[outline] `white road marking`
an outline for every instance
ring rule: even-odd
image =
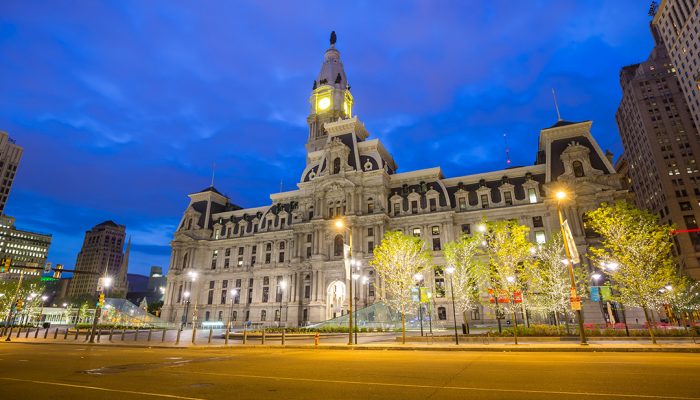
[[[475,387],[424,385],[395,383],[375,382],[323,379],[301,378],[239,374],[234,374],[207,372],[187,371],[188,374],[196,374],[235,377],[253,379],[279,380],[337,384],[396,387],[434,389],[493,392],[523,393],[534,394],[545,394],[600,397],[611,398],[655,399],[692,400],[700,400],[700,397],[669,396],[667,395],[660,396],[654,395],[630,394],[610,393],[600,393],[542,390],[514,389]]]
[[[91,386],[71,384],[56,382],[41,381],[15,378],[0,377],[0,380],[22,382],[57,386],[75,388],[92,390],[121,393],[157,397],[188,400],[204,400],[206,399],[166,394],[145,392],[134,391],[114,389]]]

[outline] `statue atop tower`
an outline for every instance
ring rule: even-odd
[[[330,45],[333,46],[334,46],[337,40],[336,32],[334,31],[332,31],[330,37]]]

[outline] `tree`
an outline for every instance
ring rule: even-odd
[[[541,311],[548,314],[553,313],[556,325],[559,325],[558,316],[562,313],[566,315],[569,311],[570,279],[567,270],[562,262],[565,258],[563,243],[560,234],[555,234],[545,243],[531,249],[535,258],[534,262],[528,264],[526,271],[529,285],[529,293],[528,297],[531,309]]]
[[[593,230],[600,234],[602,238],[600,247],[593,247],[589,249],[594,260],[606,266],[603,270],[611,279],[613,288],[618,292],[617,297],[623,302],[643,309],[652,343],[657,343],[652,327],[653,322],[650,311],[662,305],[665,297],[662,289],[675,281],[676,273],[671,252],[672,246],[671,236],[672,226],[658,223],[658,216],[639,209],[623,201],[611,205],[604,203],[601,207],[588,213],[588,222]]]
[[[10,317],[9,313],[13,304],[13,300],[23,299],[24,305],[24,309],[28,310],[31,306],[40,305],[41,299],[41,295],[44,290],[44,284],[37,278],[29,278],[25,276],[18,290],[18,282],[15,280],[0,280],[0,310],[3,320]],[[28,299],[31,294],[35,294],[30,301]]]
[[[694,313],[700,310],[700,282],[694,280],[686,276],[679,276],[673,285],[669,285],[664,292],[666,294],[667,302],[674,314],[678,317],[679,323],[682,319],[685,327],[689,325],[689,320]]]
[[[370,262],[383,282],[387,296],[387,305],[401,314],[402,334],[402,343],[405,343],[406,334],[405,319],[406,308],[410,307],[413,303],[411,289],[414,285],[414,275],[429,267],[432,261],[432,252],[427,250],[424,242],[420,238],[406,235],[399,230],[386,233],[380,244],[374,250],[374,257]]]
[[[500,307],[499,300],[504,300],[503,305],[504,311],[512,314],[514,322],[514,342],[518,344],[517,333],[517,304],[522,301],[522,292],[525,286],[525,265],[530,262],[531,256],[530,250],[532,245],[528,240],[529,228],[519,224],[513,220],[504,220],[506,221],[488,222],[483,224],[483,240],[482,244],[487,258],[486,281],[493,294],[493,303],[498,314]],[[515,298],[519,293],[520,301]]]
[[[477,235],[471,236],[467,234],[463,234],[456,240],[447,244],[444,249],[443,255],[448,266],[454,268],[450,278],[452,287],[451,288],[455,301],[455,307],[462,315],[468,330],[468,323],[467,312],[473,310],[479,303],[480,298],[479,291],[483,285],[483,280],[485,276],[485,265],[478,259],[482,252],[481,247],[481,238]]]

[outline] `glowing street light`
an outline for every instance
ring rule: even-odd
[[[458,345],[459,343],[456,320],[456,309],[454,293],[453,279],[452,276],[455,271],[455,267],[451,265],[444,270],[449,275],[450,281],[451,294],[453,314],[453,320],[455,336],[455,344]]]
[[[569,245],[566,233],[564,229],[564,221],[561,209],[561,203],[568,198],[568,194],[564,190],[560,190],[555,193],[558,218],[566,256],[566,261],[565,265],[567,265],[570,279],[571,304],[573,309],[573,307],[576,294],[576,287],[573,266],[569,249]],[[577,315],[580,335],[580,343],[583,345],[587,344],[586,334],[584,328],[583,314],[581,308],[580,300],[579,299],[577,310],[575,310]]]
[[[486,231],[486,226],[484,224],[481,224],[477,225],[477,231],[482,232],[482,233]]]

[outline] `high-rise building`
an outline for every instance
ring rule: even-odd
[[[700,215],[700,176],[698,162],[700,155],[700,135],[689,112],[679,75],[656,28],[653,24],[651,28],[656,43],[647,61],[623,67],[620,73],[620,82],[622,89],[622,99],[616,114],[616,118],[625,152],[632,189],[635,193],[638,206],[658,214],[662,222],[671,222],[679,229],[695,229]],[[676,254],[680,265],[696,278],[700,278],[700,234],[686,232],[674,236]]]
[[[663,0],[656,11],[652,22],[662,38],[669,55],[682,91],[693,116],[696,127],[700,127],[700,0]]]
[[[83,245],[76,261],[75,268],[76,272],[73,276],[68,292],[70,298],[85,296],[92,296],[97,293],[98,279],[106,275],[112,278],[112,283],[107,292],[108,297],[125,297],[128,288],[127,279],[128,260],[130,249],[130,240],[127,245],[125,254],[123,252],[126,227],[110,220],[101,223],[86,232]]]
[[[4,214],[5,207],[9,194],[23,151],[22,147],[16,145],[15,141],[11,138],[10,138],[6,132],[0,131],[0,176],[2,180],[0,187],[0,214]]]
[[[4,276],[4,278],[17,278],[22,271],[25,275],[40,277],[43,271],[35,269],[26,269],[20,267],[44,267],[52,238],[51,234],[40,233],[22,230],[16,228],[14,223],[15,219],[5,215],[0,215],[0,258],[8,260],[10,265],[9,274]]]
[[[452,306],[447,295],[442,246],[463,234],[473,233],[482,219],[495,220],[513,219],[529,228],[532,243],[541,243],[560,231],[554,192],[565,187],[571,197],[562,207],[582,256],[598,239],[584,224],[584,212],[597,208],[601,202],[612,202],[629,196],[612,164],[590,133],[592,122],[571,122],[560,120],[539,132],[539,148],[533,150],[535,164],[462,176],[445,177],[440,167],[398,172],[397,164],[378,138],[370,138],[370,133],[352,111],[353,100],[333,34],[330,47],[325,53],[321,70],[310,88],[306,165],[294,190],[270,195],[270,203],[242,209],[212,186],[189,195],[189,203],[174,234],[163,314],[165,320],[190,323],[196,311],[198,322],[233,320],[235,325],[247,321],[262,325],[304,325],[334,318],[348,313],[350,270],[345,268],[344,245],[352,242],[353,256],[361,265],[362,285],[354,290],[359,308],[387,298],[384,284],[369,263],[386,232],[397,230],[422,238],[433,252],[436,268],[424,274],[425,284],[433,290],[435,324],[452,326]],[[493,322],[496,315],[486,306],[473,311],[469,318],[476,323]],[[587,303],[591,322],[605,318],[597,304]],[[347,229],[334,225],[341,217]],[[581,263],[592,270],[589,259]]]

